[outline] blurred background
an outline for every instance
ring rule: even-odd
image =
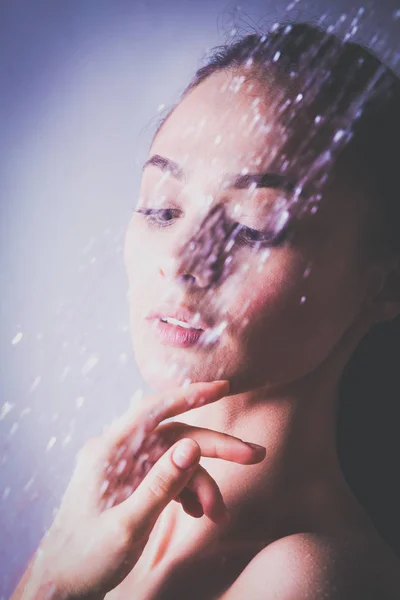
[[[127,290],[122,251],[123,237],[138,191],[140,171],[158,120],[177,99],[207,50],[228,40],[237,31],[267,30],[279,19],[331,23],[337,31],[352,31],[355,39],[368,44],[397,69],[400,21],[400,2],[388,0],[362,3],[346,0],[285,1],[247,0],[240,5],[224,0],[20,0],[1,0],[0,9],[0,328],[0,600],[8,598],[50,523],[73,470],[76,453],[84,442],[127,408],[136,389],[146,389],[134,362],[129,333]]]

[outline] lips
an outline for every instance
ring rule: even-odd
[[[146,318],[149,320],[156,319],[167,322],[178,327],[182,323],[182,327],[186,329],[204,330],[208,329],[211,325],[198,311],[195,311],[183,306],[173,307],[170,305],[164,305],[150,312]]]

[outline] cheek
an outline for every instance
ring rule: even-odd
[[[265,374],[268,380],[276,382],[301,377],[315,368],[328,356],[354,318],[359,306],[354,279],[349,270],[326,268],[327,262],[323,260],[314,266],[308,276],[304,276],[309,262],[298,255],[280,252],[272,253],[261,272],[251,268],[246,278],[242,278],[240,285],[232,286],[225,293],[230,324],[229,331],[229,340],[234,340],[247,364],[247,368]]]
[[[258,328],[263,321],[268,321],[278,314],[291,312],[299,304],[307,289],[307,282],[303,276],[306,266],[306,261],[299,256],[293,256],[290,251],[280,250],[271,254],[264,263],[259,262],[256,257],[252,257],[247,264],[247,273],[242,268],[238,274],[230,279],[221,291],[222,301],[236,328],[240,325],[244,329]]]

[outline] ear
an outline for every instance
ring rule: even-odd
[[[390,266],[382,277],[380,286],[376,294],[372,297],[370,306],[372,311],[373,320],[375,324],[382,322],[389,321],[400,315],[400,258],[398,258],[390,264]]]

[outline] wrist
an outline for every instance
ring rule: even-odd
[[[49,564],[49,555],[41,546],[36,553],[32,561],[14,593],[11,600],[104,600],[106,593],[96,590],[84,592],[74,589],[74,585],[63,581]]]
[[[104,600],[106,594],[102,593],[94,592],[86,594],[76,594],[71,591],[66,591],[62,586],[51,580],[51,578],[43,576],[40,580],[29,580],[23,590],[21,600]]]

